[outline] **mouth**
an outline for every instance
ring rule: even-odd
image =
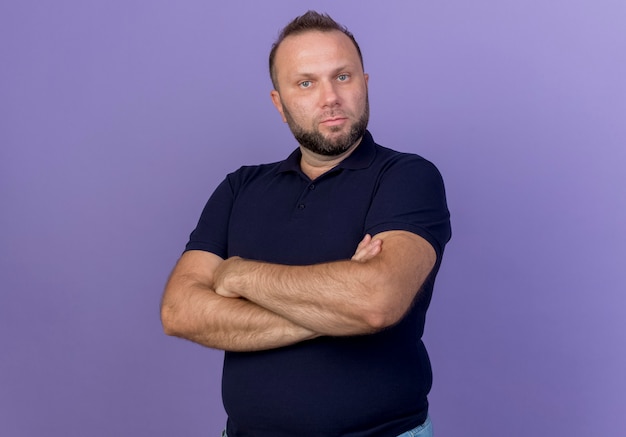
[[[348,118],[342,117],[330,117],[332,118],[328,118],[321,121],[320,124],[327,126],[334,126],[342,124],[346,122]]]

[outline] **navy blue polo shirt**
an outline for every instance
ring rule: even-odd
[[[363,235],[392,230],[410,231],[426,239],[438,253],[436,265],[406,316],[396,325],[372,335],[345,337],[322,337],[283,348],[257,352],[225,352],[222,392],[228,419],[227,432],[230,437],[248,436],[265,437],[310,436],[393,437],[422,423],[426,419],[432,376],[429,360],[421,338],[435,277],[451,231],[442,178],[434,165],[417,155],[397,152],[376,144],[368,131],[357,149],[336,167],[312,181],[300,169],[301,150],[296,149],[285,161],[255,166],[246,166],[228,175],[209,199],[185,250],[205,250],[224,258],[233,256],[288,265],[305,265],[351,258]]]

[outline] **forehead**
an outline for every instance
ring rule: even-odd
[[[334,30],[329,32],[309,31],[286,37],[278,47],[275,57],[275,66],[279,74],[294,70],[318,68],[335,63],[360,66],[360,58],[353,42],[348,36],[339,31]]]

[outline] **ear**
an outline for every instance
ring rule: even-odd
[[[364,76],[366,87],[368,84],[369,78],[369,74],[365,73],[364,72]]]
[[[287,121],[284,114],[283,107],[279,92],[276,90],[272,90],[270,94],[272,101],[273,105],[275,106],[279,113],[284,123],[288,122]]]

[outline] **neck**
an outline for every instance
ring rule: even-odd
[[[361,138],[353,144],[348,150],[341,154],[336,156],[326,156],[315,153],[301,146],[300,147],[302,155],[300,163],[303,173],[313,180],[335,167],[346,158],[351,155],[361,142],[362,138]]]

